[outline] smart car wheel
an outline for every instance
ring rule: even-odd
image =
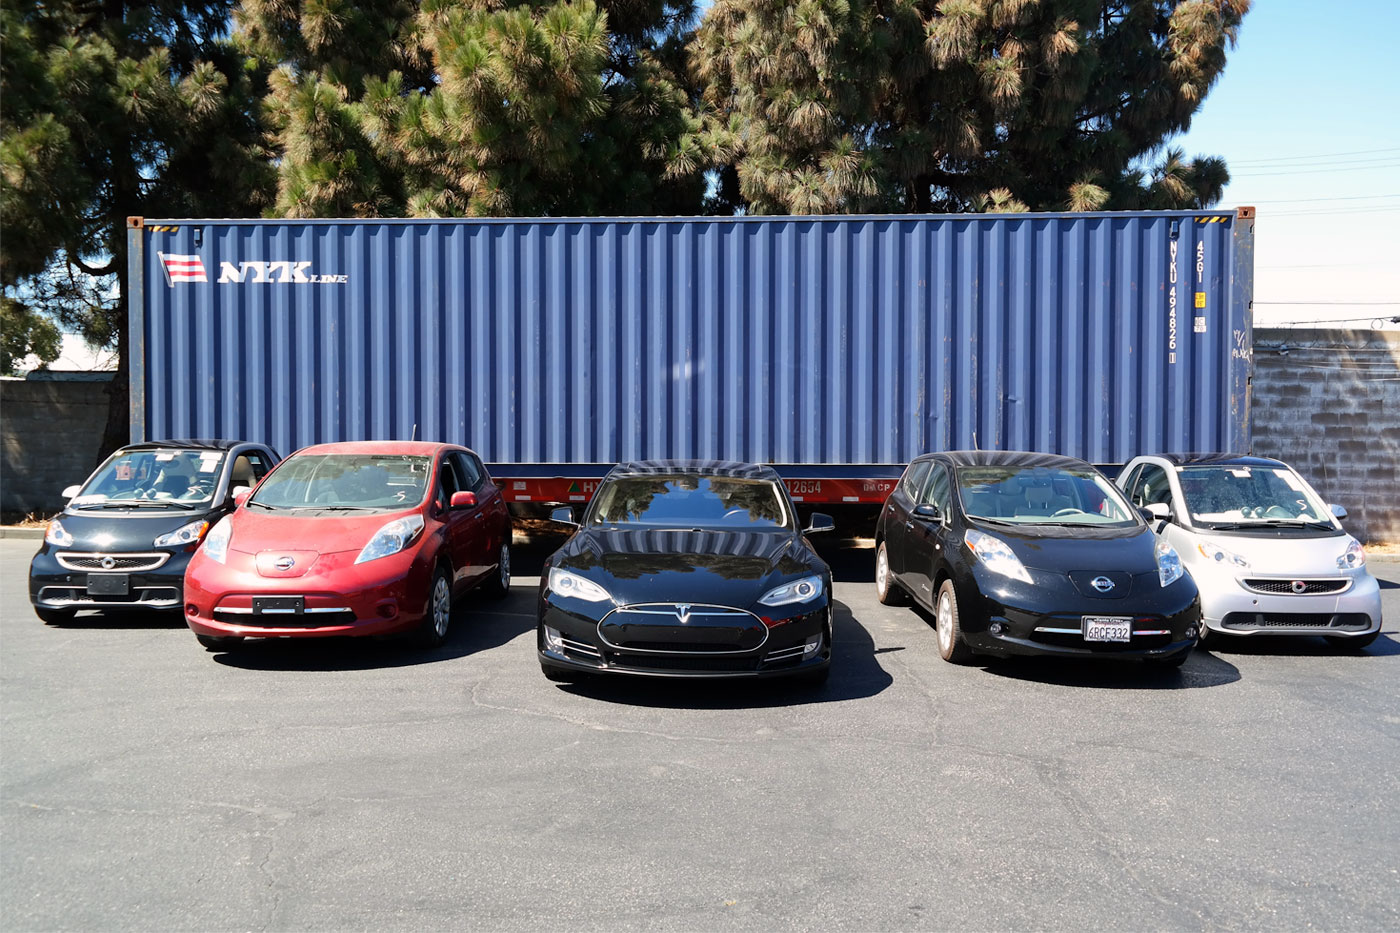
[[[430,588],[425,614],[418,632],[418,641],[421,646],[431,648],[439,647],[445,640],[451,620],[452,602],[451,587],[447,572],[439,566],[434,572]]]
[[[890,570],[886,544],[882,541],[877,551],[876,559],[875,580],[878,600],[884,605],[898,605],[905,602],[904,592],[893,578]]]
[[[76,614],[74,610],[59,610],[35,607],[34,610],[38,618],[48,624],[61,624],[72,620]]]
[[[209,651],[227,651],[238,647],[245,639],[240,636],[212,636],[197,634],[196,638],[199,644]]]
[[[509,595],[511,571],[509,531],[506,540],[502,543],[498,560],[498,566],[496,571],[485,585],[483,589],[488,596],[499,599]]]
[[[1374,642],[1380,634],[1379,630],[1368,634],[1354,637],[1330,636],[1323,636],[1328,644],[1337,649],[1349,652],[1354,652],[1362,650]]]
[[[936,605],[935,622],[939,653],[944,660],[956,664],[964,664],[970,660],[972,653],[963,638],[960,626],[958,606],[952,580],[944,580],[940,588]]]

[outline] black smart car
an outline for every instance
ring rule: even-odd
[[[1156,541],[1150,527],[1107,478],[1087,462],[1071,458],[1024,452],[966,451],[925,455],[912,462],[887,501],[877,525],[876,588],[881,602],[894,604],[907,595],[934,612],[939,651],[945,660],[965,663],[973,654],[1135,658],[1170,665],[1182,664],[1196,643],[1200,614],[1197,590],[1174,549]]]
[[[30,596],[37,615],[46,622],[63,622],[84,609],[129,609],[182,611],[183,575],[190,558],[211,526],[233,508],[233,497],[240,487],[253,487],[280,459],[270,447],[241,441],[209,440],[171,440],[126,446],[112,454],[84,484],[63,491],[69,500],[62,514],[49,524],[43,544],[32,560],[29,574]]]
[[[688,677],[796,676],[816,683],[826,679],[831,657],[830,571],[803,536],[833,528],[830,517],[814,513],[809,529],[801,530],[785,486],[770,467],[719,461],[649,461],[618,465],[602,480],[575,534],[544,564],[538,601],[538,651],[542,670],[551,680],[568,680],[587,673]],[[573,511],[565,507],[554,512],[554,520],[573,523]]]

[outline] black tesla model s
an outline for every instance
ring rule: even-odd
[[[809,529],[799,530],[795,509],[779,476],[769,467],[722,461],[650,461],[619,464],[603,479],[572,537],[544,564],[538,602],[538,650],[542,670],[551,680],[570,680],[586,674],[621,674],[694,678],[788,676],[819,683],[826,679],[831,657],[830,571],[803,536],[833,528],[830,517],[814,513]],[[572,524],[573,511],[561,507],[551,517]]]
[[[939,652],[946,661],[965,662],[975,653],[1134,658],[1171,665],[1182,664],[1196,643],[1199,617],[1197,589],[1172,547],[1157,541],[1144,519],[1097,469],[1082,460],[1045,454],[1001,451],[965,451],[925,455],[912,462],[884,506],[877,526],[876,589],[881,602],[894,603],[909,594],[934,613]]]

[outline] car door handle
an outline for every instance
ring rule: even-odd
[[[905,524],[906,529],[912,530],[914,527],[914,523],[911,521],[906,521]]]

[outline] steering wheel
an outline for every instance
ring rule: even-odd
[[[1074,514],[1087,514],[1083,509],[1072,507],[1066,507],[1052,513],[1052,517],[1056,517]]]
[[[1267,508],[1263,513],[1263,517],[1270,518],[1292,518],[1294,517],[1285,507],[1274,505]]]

